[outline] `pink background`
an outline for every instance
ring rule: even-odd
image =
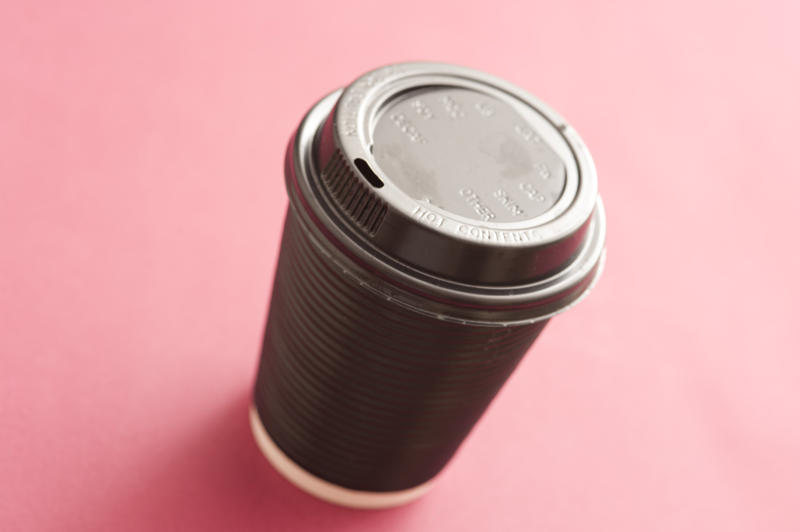
[[[800,298],[798,236],[800,85],[800,5],[796,2],[694,2],[641,2],[375,2],[149,2],[3,2],[0,13],[0,529],[5,530],[304,530],[800,531]],[[282,160],[285,143],[301,116],[318,97],[374,66],[405,59],[440,59],[483,69],[524,86],[558,109],[584,137],[597,162],[609,225],[607,269],[594,294],[571,312],[553,322],[428,496],[411,506],[383,512],[360,512],[329,506],[294,489],[267,465],[251,439],[246,416],[285,205]]]

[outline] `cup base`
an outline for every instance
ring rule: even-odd
[[[251,429],[255,440],[262,453],[278,472],[290,482],[302,490],[316,497],[331,503],[346,507],[364,509],[378,509],[399,506],[410,502],[420,497],[429,490],[432,484],[432,480],[412,488],[400,491],[384,492],[373,492],[357,490],[342,487],[317,477],[304,469],[287,456],[270,437],[261,420],[254,405],[251,404],[249,413]]]

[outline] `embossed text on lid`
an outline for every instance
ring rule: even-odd
[[[550,209],[563,194],[565,179],[565,166],[558,155],[524,117],[506,103],[482,92],[457,88],[420,89],[396,98],[383,111],[374,130],[373,154],[382,174],[411,197],[449,213],[484,222],[511,222],[534,218]]]

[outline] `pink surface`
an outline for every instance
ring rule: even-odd
[[[136,2],[124,7],[98,2],[4,3],[0,10],[0,526],[1,530],[308,530],[787,531],[800,529],[800,364],[798,225],[800,89],[800,3],[670,2],[647,8],[643,2],[449,3],[263,3]],[[428,496],[411,506],[384,512],[348,511],[319,502],[291,487],[264,462],[249,434],[247,408],[286,202],[282,174],[283,149],[292,129],[315,99],[375,65],[416,58],[451,61],[490,71],[531,90],[564,114],[582,135],[596,158],[609,225],[607,270],[592,296],[548,329]]]

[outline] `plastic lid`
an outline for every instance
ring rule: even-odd
[[[567,266],[580,250],[598,198],[595,168],[583,143],[563,119],[533,96],[500,79],[466,68],[434,63],[410,63],[387,66],[363,75],[345,88],[318,136],[317,163],[323,188],[343,221],[372,246],[402,262],[450,281],[482,285],[519,285],[547,277]]]

